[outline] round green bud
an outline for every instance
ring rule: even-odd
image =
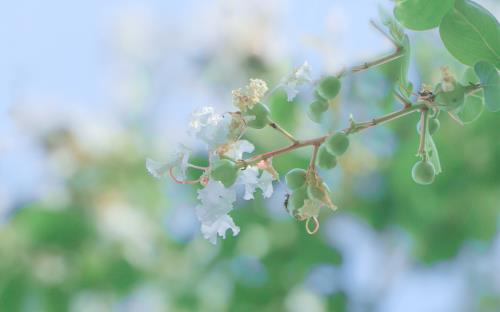
[[[437,119],[432,118],[428,120],[428,126],[429,134],[433,135],[435,132],[439,130],[440,126],[440,121]],[[417,133],[421,134],[420,133],[420,123],[421,122],[417,123]]]
[[[324,145],[321,145],[318,151],[317,160],[318,165],[322,168],[326,169],[330,169],[334,168],[337,164],[337,161],[336,156],[332,155]]]
[[[212,179],[219,181],[227,188],[231,186],[235,183],[237,177],[238,169],[234,163],[226,159],[221,159],[216,161],[213,165],[212,169],[211,174]]]
[[[339,79],[333,76],[329,76],[327,77],[322,79],[319,83],[316,89],[319,95],[325,99],[330,100],[336,97],[337,96],[339,92],[341,87],[341,83]]]
[[[455,82],[453,91],[443,91],[440,83],[436,89],[436,96],[434,100],[438,107],[445,111],[450,111],[459,110],[463,107],[465,99],[465,92],[466,90],[464,86]]]
[[[291,170],[286,174],[285,179],[286,183],[291,190],[295,190],[301,187],[305,184],[306,178],[307,173],[305,169],[296,168]]]
[[[257,103],[250,109],[246,110],[243,114],[245,116],[251,116],[255,118],[247,122],[247,125],[252,128],[259,129],[261,129],[265,127],[269,122],[269,114],[270,114],[269,110],[266,106],[261,103]]]
[[[345,153],[345,152],[349,146],[349,139],[347,135],[345,133],[341,132],[337,132],[327,139],[324,143],[328,151],[332,154],[336,156],[340,156]]]
[[[307,194],[309,198],[315,199],[321,201],[323,201],[325,196],[324,192],[320,187],[313,185],[308,185],[307,190]]]
[[[292,212],[300,208],[304,205],[304,201],[308,198],[307,191],[307,186],[303,186],[293,191],[289,199],[289,203],[291,206],[290,211]]]
[[[415,182],[419,184],[426,185],[430,184],[434,181],[435,175],[435,169],[433,165],[433,164],[427,161],[419,161],[413,166],[412,171],[412,177]]]

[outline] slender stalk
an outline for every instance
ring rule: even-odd
[[[414,112],[421,109],[426,106],[423,104],[416,104],[418,105],[413,105],[402,109],[377,118],[375,118],[370,121],[358,123],[354,123],[348,128],[344,130],[346,134],[352,134],[371,127],[394,120]]]
[[[405,98],[400,94],[398,92],[394,92],[395,98],[402,104],[403,104],[405,108],[413,106],[412,105],[412,103]]]
[[[480,84],[471,84],[465,87],[466,90],[465,91],[466,95],[470,95],[478,91],[482,88]]]
[[[397,59],[403,55],[402,53],[402,49],[398,48],[397,50],[389,55],[388,55],[370,62],[366,62],[360,65],[355,66],[353,67],[349,70],[347,72],[358,73],[369,69],[373,67],[382,65]],[[342,73],[343,76],[346,72]]]
[[[358,123],[352,122],[350,126],[343,130],[346,134],[352,134],[375,126],[383,123],[397,119],[426,107],[425,104],[417,104],[389,114],[373,119],[370,121]],[[241,161],[241,166],[253,165],[259,162],[259,161],[271,158],[306,146],[319,146],[325,141],[328,135],[302,141],[298,140],[290,145],[265,153],[253,157],[247,160]]]
[[[311,159],[310,158],[309,170],[314,171],[315,171],[315,165],[318,152],[318,151],[320,144],[315,144],[314,147],[313,153]]]
[[[270,121],[269,126],[274,129],[281,133],[284,136],[293,143],[297,143],[298,141],[295,137],[283,128],[273,121]]]
[[[428,131],[428,109],[422,109],[421,111],[420,126],[420,138],[419,142],[418,155],[420,155],[424,161],[427,160],[427,155],[425,149],[426,140],[426,136]]]
[[[394,45],[396,49],[393,53],[376,60],[370,62],[366,62],[360,65],[354,66],[347,70],[342,71],[338,76],[339,78],[345,75],[350,72],[355,73],[361,72],[376,66],[382,65],[397,59],[403,55],[403,48],[390,36],[378,25],[374,21],[370,21],[371,25],[377,30],[385,37]]]

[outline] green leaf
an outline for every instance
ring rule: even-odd
[[[475,93],[468,96],[465,99],[463,110],[462,110],[456,114],[464,124],[468,124],[473,122],[478,119],[484,110],[483,91],[481,90]],[[473,68],[469,67],[465,72],[463,76],[462,81],[465,85],[479,83],[479,79],[475,73]]]
[[[463,124],[467,124],[471,123],[475,121],[479,118],[482,113],[484,109],[484,103],[482,95],[482,91],[476,94],[470,95],[466,97],[464,106],[463,110],[457,113],[458,118],[459,117]]]
[[[455,0],[396,0],[396,5],[394,9],[394,15],[401,24],[407,28],[414,30],[426,30],[434,28],[438,26],[442,19],[453,6]]]
[[[411,53],[410,47],[410,43],[409,39],[407,35],[404,35],[404,37],[401,43],[402,51],[403,54],[401,58],[400,80],[400,82],[403,86],[407,87],[409,83],[407,78]]]
[[[435,173],[436,175],[441,174],[442,170],[439,157],[439,152],[438,154],[437,148],[432,137],[428,132],[426,135],[426,151],[429,158],[429,161],[434,165]]]
[[[473,66],[477,62],[481,60],[486,60],[500,68],[500,27],[495,17],[489,12],[478,4],[468,0],[457,0],[454,8],[447,13],[440,25],[440,35],[443,42],[447,49],[456,59],[465,64]]]
[[[481,61],[474,65],[475,72],[479,78],[481,86],[483,90],[484,94],[484,100],[486,107],[489,111],[495,112],[500,110],[500,78],[498,72],[495,67],[491,64],[485,61]]]

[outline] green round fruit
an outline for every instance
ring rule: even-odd
[[[307,194],[309,198],[314,199],[321,201],[323,200],[325,195],[323,190],[319,187],[314,185],[308,185],[307,190]]]
[[[339,92],[341,87],[341,83],[339,79],[333,76],[328,76],[330,77],[323,78],[319,83],[319,84],[316,89],[319,95],[325,99],[329,100],[333,99],[337,96]]]
[[[250,116],[255,117],[254,119],[247,122],[247,125],[252,128],[259,129],[261,129],[265,127],[269,122],[269,116],[270,112],[268,108],[264,105],[261,103],[257,103],[250,109],[246,110],[243,114],[245,116]]]
[[[300,208],[304,205],[304,201],[309,198],[308,197],[307,192],[307,186],[303,186],[293,191],[289,199],[289,201],[290,209],[289,207],[290,212],[292,212]]]
[[[465,97],[465,92],[466,90],[464,86],[455,82],[453,91],[443,91],[439,83],[436,89],[436,93],[435,102],[439,108],[445,111],[449,111],[460,110],[463,108]]]
[[[347,135],[345,133],[341,132],[337,132],[327,139],[324,143],[328,151],[332,154],[336,156],[340,156],[345,153],[345,152],[349,146],[349,139]]]
[[[440,122],[438,119],[434,119],[432,118],[428,120],[428,128],[429,134],[433,135],[435,132],[439,130],[440,126]],[[421,122],[417,123],[417,133],[421,134],[420,133],[420,123]]]
[[[325,145],[321,145],[318,151],[317,160],[318,165],[322,168],[326,169],[330,169],[334,168],[337,164],[337,161],[336,156],[332,155],[327,149]]]
[[[321,95],[319,94],[317,89],[315,89],[314,92],[314,97],[316,100],[320,100],[327,101],[327,99],[326,99]]]
[[[430,184],[434,181],[435,177],[435,169],[432,163],[431,163],[427,161],[419,161],[413,166],[412,171],[412,177],[415,182],[419,184],[426,185]]]
[[[295,190],[301,187],[305,184],[306,180],[306,176],[307,174],[306,170],[298,168],[295,168],[290,171],[286,174],[285,179],[286,183],[291,190]]]
[[[215,162],[212,168],[211,175],[212,179],[219,181],[227,188],[231,186],[235,183],[237,177],[238,169],[234,163],[226,159],[220,159]]]
[[[307,117],[308,115],[309,119],[316,123],[320,123],[323,114],[322,112],[318,112],[311,109],[311,107],[309,107],[307,113]]]
[[[309,107],[310,107],[310,110],[321,113],[323,113],[328,110],[329,106],[329,105],[328,101],[321,99],[320,99],[311,103]]]

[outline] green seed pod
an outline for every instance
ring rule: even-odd
[[[316,89],[319,95],[325,99],[329,100],[333,99],[337,96],[339,92],[341,87],[341,83],[339,79],[333,76],[328,76],[330,77],[323,78],[319,83],[319,84]]]
[[[266,106],[261,103],[257,103],[250,109],[246,110],[243,114],[245,116],[251,116],[256,117],[252,120],[247,122],[247,125],[252,128],[259,129],[261,129],[265,127],[269,122],[269,114],[270,114],[269,110]]]
[[[307,189],[307,193],[309,198],[314,199],[321,201],[323,201],[325,196],[325,194],[323,190],[319,187],[315,185],[308,185]]]
[[[435,175],[435,169],[433,165],[433,164],[427,161],[419,161],[413,166],[412,171],[412,177],[415,182],[419,184],[426,185],[430,184],[434,181]]]
[[[432,118],[428,120],[428,126],[429,134],[433,135],[435,132],[439,130],[440,126],[440,122],[438,119],[434,119]],[[417,133],[421,134],[420,133],[420,123],[421,122],[417,123]]]
[[[212,169],[211,174],[212,179],[219,181],[227,188],[231,186],[235,183],[237,177],[238,169],[234,163],[226,159],[221,159],[216,161],[213,165]]]
[[[340,156],[345,153],[349,145],[349,139],[348,137],[345,133],[341,132],[337,132],[330,137],[325,141],[325,145],[329,152],[334,155],[336,156]]]
[[[306,170],[298,168],[296,168],[291,170],[286,174],[285,179],[286,183],[291,190],[295,190],[303,186],[306,180],[306,176],[307,174]]]
[[[293,214],[293,210],[294,211],[300,208],[304,205],[304,201],[308,198],[307,192],[307,188],[305,185],[301,187],[295,190],[294,190],[289,199],[289,203],[290,207],[289,211]]]
[[[436,96],[434,101],[439,108],[445,111],[457,111],[455,110],[461,111],[463,107],[465,98],[465,90],[466,90],[464,86],[458,83],[454,83],[454,87],[452,91],[443,91],[441,85],[442,84],[438,84],[435,92]]]
[[[330,169],[334,168],[337,164],[337,161],[336,156],[332,155],[324,145],[321,145],[318,151],[317,160],[318,165],[322,168],[326,169]]]

